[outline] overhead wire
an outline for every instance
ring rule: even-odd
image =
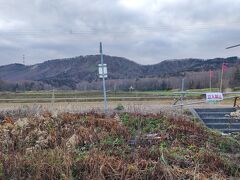
[[[104,34],[106,33],[114,35],[121,35],[135,33],[148,33],[166,31],[166,32],[183,31],[183,32],[187,31],[191,31],[196,29],[199,30],[213,30],[219,28],[225,28],[232,29],[232,27],[229,27],[229,24],[221,23],[210,24],[204,23],[206,24],[200,23],[202,24],[186,25],[162,25],[157,27],[151,26],[130,26],[128,29],[124,28],[116,30],[118,28],[116,27],[108,28],[102,29],[104,28],[99,28],[93,27],[87,30],[82,30],[79,28],[71,28],[63,30],[58,30],[53,28],[51,29],[28,29],[16,31],[0,31],[0,36],[32,36],[42,36],[55,35],[70,36],[68,35],[77,36],[84,36],[96,34]],[[240,23],[232,23],[232,25],[240,25]],[[236,28],[238,27],[240,26],[236,26]]]

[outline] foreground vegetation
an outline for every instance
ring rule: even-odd
[[[0,179],[204,179],[208,178],[221,179],[232,177],[240,178],[240,142],[231,137],[224,137],[219,134],[204,127],[191,119],[185,117],[173,115],[168,115],[163,113],[146,115],[135,113],[130,113],[114,114],[108,117],[94,112],[79,114],[62,113],[57,115],[49,112],[35,113],[10,112],[1,114],[2,121],[0,127]]]

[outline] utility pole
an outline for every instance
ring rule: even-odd
[[[210,80],[209,78],[209,82],[210,92],[212,92],[212,81],[213,73],[212,69],[210,69],[209,76]]]
[[[183,95],[184,90],[185,80],[183,77],[182,81],[182,85],[181,90],[182,91],[181,98],[181,112],[183,115],[183,105],[184,107],[183,103],[184,93]]]
[[[103,87],[104,103],[104,113],[107,113],[108,108],[107,103],[106,87],[105,83],[105,79],[107,76],[106,72],[107,70],[106,64],[103,64],[103,55],[102,44],[100,41],[100,49],[101,63],[99,67],[100,71],[99,70],[100,79],[102,76],[103,83]],[[102,75],[101,73],[102,71]]]
[[[55,91],[53,87],[52,92],[52,97],[51,101],[52,107],[54,107],[55,101]]]
[[[223,62],[222,66],[221,77],[220,88],[220,92],[222,92],[222,87],[223,89],[222,85],[223,87],[223,74],[225,70],[226,72],[227,67],[225,62]]]
[[[25,65],[25,55],[23,53],[23,65]]]

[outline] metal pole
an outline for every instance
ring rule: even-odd
[[[55,91],[53,87],[52,92],[52,100],[51,101],[52,107],[54,107],[55,99]]]
[[[182,92],[184,91],[184,87],[185,79],[183,77],[182,82],[182,90],[181,88]]]
[[[104,113],[107,113],[107,108],[108,110],[107,103],[107,97],[106,92],[105,77],[104,71],[103,60],[103,53],[102,48],[102,44],[100,41],[100,48],[101,62],[103,75],[102,80],[103,78],[103,88],[104,102]]]
[[[183,77],[182,81],[182,85],[181,92],[182,90],[181,99],[181,112],[183,115],[183,101],[184,93],[183,95],[184,87],[184,83],[185,79]]]

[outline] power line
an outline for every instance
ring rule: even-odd
[[[188,25],[174,26],[166,25],[162,25],[157,27],[151,26],[133,26],[127,29],[126,28],[118,29],[116,31],[116,27],[112,28],[113,29],[108,28],[102,29],[104,28],[89,27],[87,27],[91,29],[86,30],[82,30],[77,28],[75,29],[58,30],[50,29],[29,30],[15,31],[6,31],[0,32],[0,37],[1,35],[8,36],[42,36],[55,35],[76,36],[85,36],[95,34],[101,34],[106,33],[119,35],[120,34],[125,34],[138,32],[141,33],[146,33],[164,31],[190,31],[195,29],[200,30],[209,30],[222,27],[222,26],[226,26],[226,28],[230,28],[232,27],[228,24],[222,23],[204,23],[206,24],[201,23],[201,24]],[[232,23],[232,25],[236,25],[240,25],[240,23]],[[232,26],[236,27],[238,26]]]

